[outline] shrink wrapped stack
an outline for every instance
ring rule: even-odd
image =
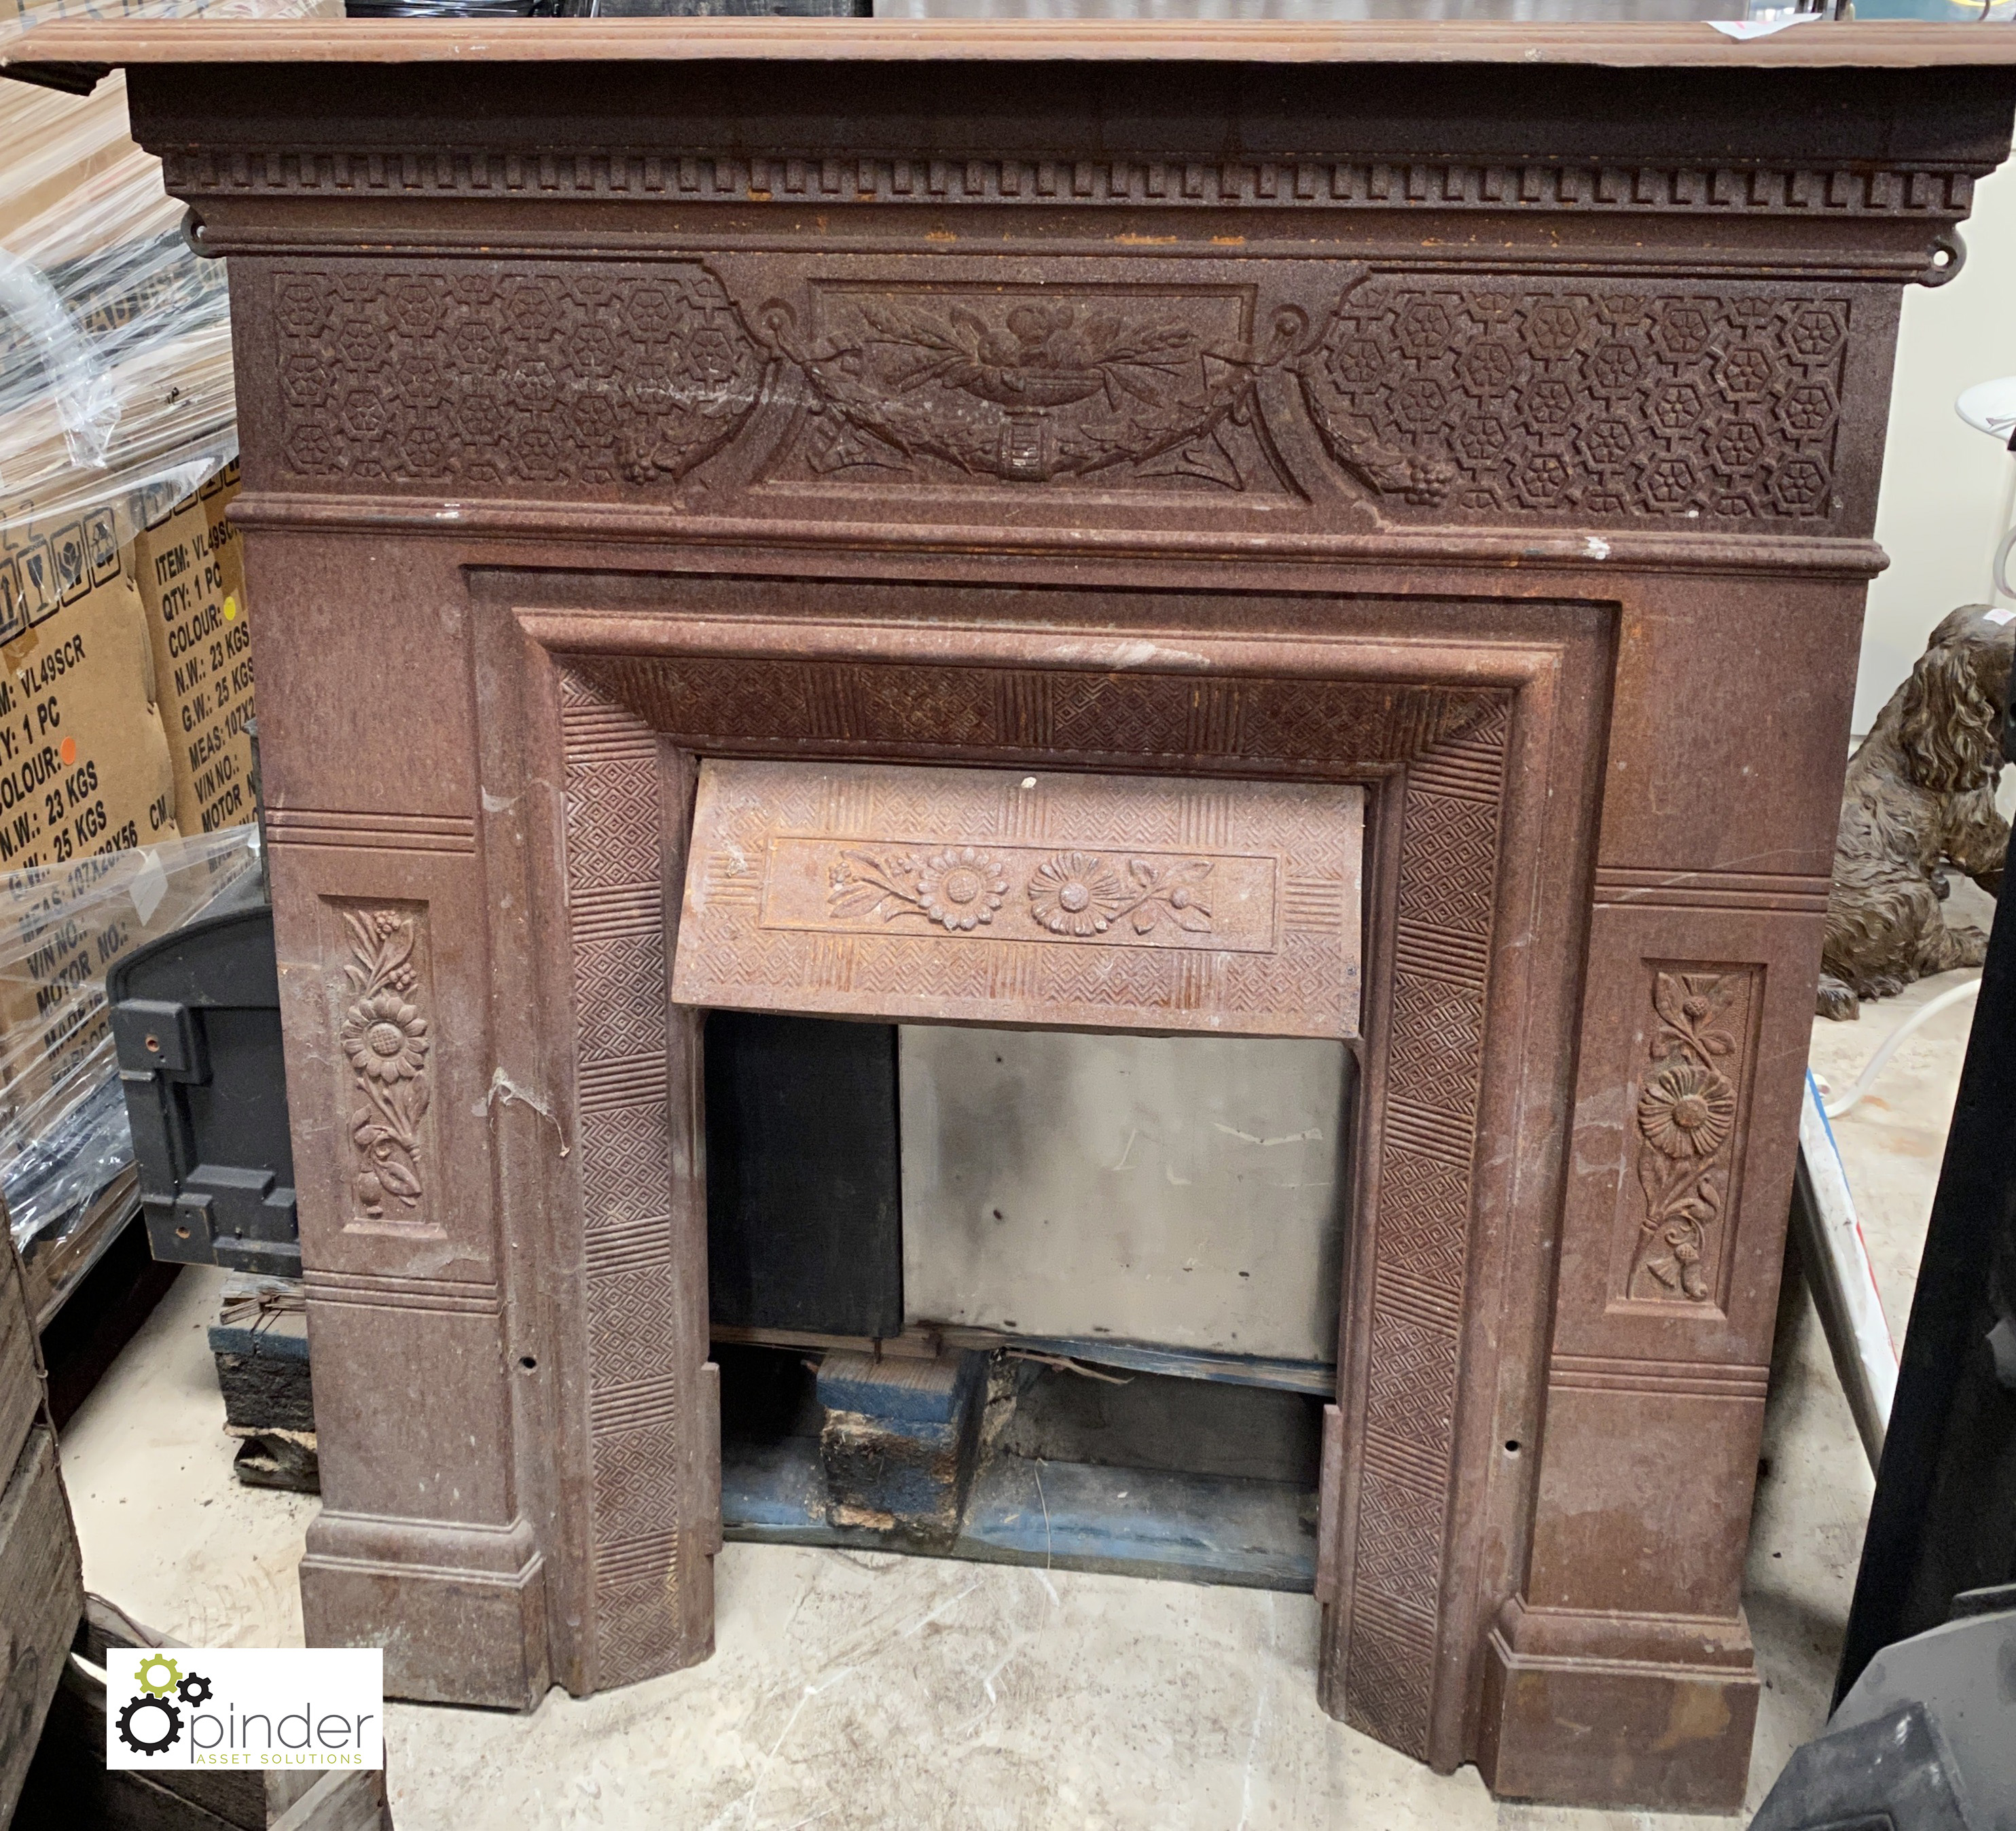
[[[185,207],[164,193],[159,163],[130,139],[123,78],[115,74],[84,97],[0,79],[0,1190],[33,1281],[39,1256],[76,1256],[81,1234],[117,1220],[130,1192],[131,1154],[104,1007],[104,971],[122,953],[257,885],[252,769],[250,615],[226,509],[236,488],[236,427],[225,262],[203,256],[184,229]],[[17,39],[45,17],[203,12],[243,16],[341,12],[330,0],[130,5],[0,2],[0,49],[31,57]]]

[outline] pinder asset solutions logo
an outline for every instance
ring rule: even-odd
[[[108,1649],[106,1763],[110,1768],[225,1767],[376,1769],[383,1768],[383,1654],[377,1649]]]

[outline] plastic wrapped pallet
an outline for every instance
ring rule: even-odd
[[[193,491],[236,454],[236,435],[225,279],[222,263],[197,256],[182,234],[182,207],[162,191],[158,160],[134,149],[81,179],[41,212],[0,237],[0,495],[41,522],[109,514],[116,539],[122,543],[157,510]],[[95,112],[85,117],[94,142],[100,123]]]
[[[250,889],[257,868],[257,828],[248,826],[0,876],[0,1180],[17,1245],[45,1245],[134,1161],[106,1011],[105,969],[124,953],[215,907],[221,897]]]
[[[6,178],[0,191],[0,240],[12,236],[90,178],[136,151],[129,134],[124,73],[116,73],[103,80],[88,98],[63,94],[17,82],[0,83],[0,171]],[[9,35],[4,23],[0,23],[0,41]]]
[[[211,679],[165,705],[149,628],[165,611],[176,633],[200,627],[211,614],[227,629],[244,622],[221,622],[229,583],[218,555],[231,549],[209,512],[226,492],[224,479],[161,519],[149,543],[120,547],[109,507],[52,524],[0,515],[0,1186],[31,1274],[88,1252],[105,1227],[118,1225],[119,1179],[133,1156],[103,1012],[104,970],[128,948],[203,910],[226,881],[250,874],[256,836],[249,793],[210,845],[184,845],[176,803],[191,752],[211,747],[217,683]],[[143,562],[157,585],[151,600],[139,589],[135,573]],[[168,575],[182,590],[157,589]]]
[[[32,1256],[99,1206],[131,1158],[104,1011],[103,971],[120,953],[211,906],[222,890],[250,881],[257,843],[249,775],[250,658],[242,582],[224,509],[235,482],[236,431],[225,265],[203,256],[184,232],[184,207],[164,193],[158,162],[130,140],[122,80],[113,76],[82,97],[0,81],[0,1177],[16,1238]],[[0,0],[0,42],[56,17],[341,16],[340,0]]]
[[[20,83],[0,81],[0,501],[39,521],[103,516],[121,544],[236,457],[236,437],[225,264],[202,256],[184,232],[185,207],[164,193],[158,160],[134,146],[127,131],[123,81],[113,76],[86,97],[57,95]],[[31,31],[43,20],[83,16],[342,17],[340,0],[49,0],[37,6],[0,0],[0,43]]]

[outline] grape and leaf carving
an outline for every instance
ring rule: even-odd
[[[344,918],[352,957],[344,969],[353,996],[340,1027],[340,1043],[351,1068],[354,1094],[362,1100],[350,1116],[350,1135],[357,1157],[351,1187],[359,1208],[367,1217],[381,1218],[391,1202],[397,1211],[417,1209],[424,1192],[419,1165],[419,1128],[430,1101],[427,1061],[431,1045],[430,1024],[413,1000],[418,985],[412,957],[416,940],[415,917],[394,910],[347,910]]]

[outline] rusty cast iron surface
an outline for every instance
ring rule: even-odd
[[[979,770],[1157,793],[1364,796],[1355,1182],[1321,1533],[1322,1698],[1334,1714],[1442,1768],[1474,1758],[1502,1794],[1592,1803],[1732,1808],[1741,1801],[1759,1684],[1739,1598],[1779,1271],[1902,287],[1951,276],[1974,182],[2007,152],[2016,83],[1996,34],[1816,25],[1737,46],[1707,29],[1096,32],[414,27],[49,31],[29,41],[50,63],[128,61],[135,129],[232,265],[250,587],[261,596],[262,733],[325,1487],[301,1577],[311,1639],[382,1642],[401,1694],[525,1707],[552,1681],[592,1691],[707,1656],[718,1481],[699,1155],[700,1027],[670,980],[688,920],[707,925],[707,844],[686,869],[696,792],[743,768]],[[1142,834],[1110,849],[1167,877],[1207,843]],[[858,836],[941,850],[985,848],[932,818]],[[943,927],[919,948],[1008,950]]]
[[[978,1022],[1281,1036],[1353,1036],[1358,1031],[1363,791],[1330,785],[1228,783],[1207,787],[1145,777],[729,762],[702,765],[671,991],[682,1004]]]

